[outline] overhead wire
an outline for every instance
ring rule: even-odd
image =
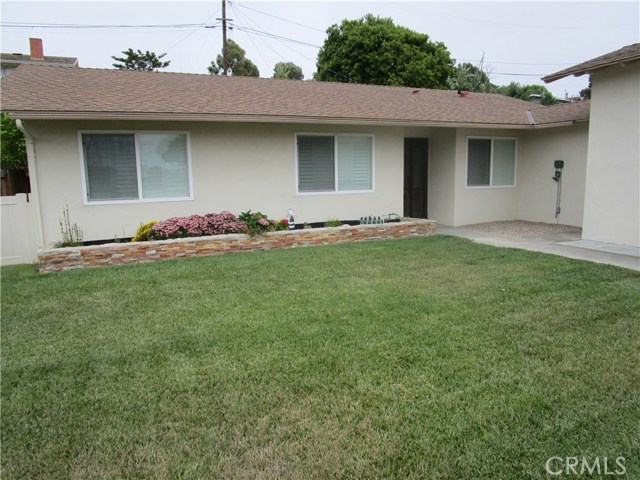
[[[256,49],[256,50],[266,65],[269,65],[270,62],[268,62],[262,53],[260,49],[250,36],[248,36],[249,39]],[[233,2],[229,2],[232,11],[239,16],[242,14],[236,10]],[[233,28],[237,28],[236,24],[235,26],[234,24]]]
[[[276,50],[266,41],[262,37],[257,37],[262,43],[264,45],[272,51],[279,58],[284,61],[285,57]],[[237,11],[234,7],[234,12],[245,22],[251,22],[259,28],[262,28],[258,24],[251,19],[248,15],[246,15],[240,11]],[[253,42],[252,35],[247,32],[242,33],[246,33],[248,38],[254,45],[259,52],[257,45]],[[263,59],[264,61],[264,56],[261,55]]]
[[[287,19],[271,14],[249,7],[245,5],[239,4],[238,6],[242,8],[256,12],[261,14],[267,16],[286,22],[299,26],[323,33],[326,31],[313,27]]]

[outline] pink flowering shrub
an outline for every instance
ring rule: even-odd
[[[229,212],[225,211],[218,214],[194,215],[182,217],[174,217],[158,222],[152,227],[150,236],[155,240],[166,239],[192,237],[246,232],[247,228],[244,222],[240,221],[236,216]]]

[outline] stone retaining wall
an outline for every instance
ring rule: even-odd
[[[40,273],[107,266],[151,262],[186,257],[202,256],[249,251],[311,246],[381,239],[410,237],[431,235],[436,232],[436,222],[428,220],[420,221],[411,221],[373,225],[345,226],[313,229],[272,232],[252,237],[244,234],[235,234],[145,242],[115,243],[93,246],[43,249],[38,252],[38,265]]]

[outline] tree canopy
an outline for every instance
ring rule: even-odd
[[[237,43],[232,40],[227,40],[227,64],[229,75],[238,76],[244,76],[259,77],[259,72],[258,67],[250,60],[246,58],[246,52]],[[210,74],[215,75],[223,73],[223,58],[222,54],[218,54],[214,63],[213,60],[208,68]]]
[[[292,62],[280,62],[275,65],[274,70],[274,78],[303,80],[304,78],[302,68]]]
[[[557,101],[552,93],[543,85],[522,85],[516,82],[511,82],[509,85],[497,87],[494,92],[504,95],[528,101],[532,101],[532,95],[540,95],[542,105],[552,105],[558,102]]]
[[[318,55],[315,79],[323,81],[350,82],[368,84],[447,89],[449,78],[454,74],[454,62],[444,43],[431,41],[428,35],[416,32],[404,27],[395,25],[391,18],[380,18],[369,14],[358,20],[343,20],[340,25],[334,24],[327,31],[328,35]]]
[[[592,75],[589,75],[588,87],[585,88],[581,90],[580,89],[579,96],[581,100],[586,100],[591,99],[592,83]]]
[[[1,115],[0,135],[1,161],[1,168],[6,171],[16,169],[27,170],[27,158],[25,141],[23,133],[18,129],[14,120],[10,119],[6,112]]]
[[[450,78],[450,87],[455,90],[461,90],[474,92],[489,93],[495,90],[497,87],[491,83],[488,74],[478,67],[470,63],[456,64],[454,75]]]
[[[170,61],[164,62],[160,60],[165,57],[167,53],[164,53],[158,56],[153,52],[147,51],[143,53],[141,50],[134,51],[130,48],[120,53],[126,55],[122,57],[111,56],[117,63],[111,64],[116,68],[122,70],[156,71],[169,66]]]

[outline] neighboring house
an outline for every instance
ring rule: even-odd
[[[18,120],[27,134],[31,179],[37,212],[40,244],[60,240],[59,220],[66,204],[71,218],[84,231],[85,241],[133,235],[140,223],[174,216],[209,212],[259,210],[274,218],[284,217],[288,208],[294,208],[298,222],[314,222],[331,218],[350,219],[390,213],[432,218],[445,226],[514,219],[582,225],[589,108],[589,102],[547,107],[500,95],[396,87],[170,73],[47,67],[23,65],[2,83],[2,109]],[[556,219],[557,184],[552,180],[555,160],[564,159],[562,210]]]
[[[592,88],[584,210],[583,239],[640,247],[640,42],[615,51],[542,78],[546,83],[571,75],[578,76],[586,74],[592,74]]]
[[[12,71],[22,64],[35,64],[52,66],[75,67],[79,67],[77,58],[69,57],[45,56],[43,50],[43,44],[42,39],[36,38],[30,38],[30,55],[18,53],[0,53],[0,78],[4,79]]]

